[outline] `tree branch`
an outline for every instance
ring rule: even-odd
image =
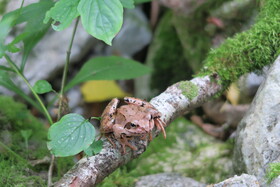
[[[134,159],[140,155],[145,151],[148,144],[148,140],[140,140],[139,138],[135,138],[130,142],[139,149],[135,152],[128,148],[127,154],[121,156],[121,148],[119,143],[115,141],[117,147],[115,150],[109,142],[105,140],[103,150],[97,155],[90,157],[86,157],[82,159],[57,182],[54,186],[69,186],[73,187],[80,186],[91,186],[100,182],[119,167]],[[167,88],[168,89],[158,96],[152,99],[150,103],[156,107],[162,114],[161,119],[168,125],[172,120],[181,115],[188,112],[194,108],[199,106],[211,98],[213,95],[222,90],[222,87],[217,83],[218,75],[213,75],[212,79],[208,76],[199,78],[195,78],[190,81],[181,81]],[[184,92],[191,92],[190,88],[195,88],[197,94],[189,100]],[[160,132],[154,129],[153,137],[157,137]]]

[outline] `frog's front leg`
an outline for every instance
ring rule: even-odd
[[[101,120],[100,133],[103,134],[113,132],[113,127],[115,120],[115,115],[119,101],[117,98],[115,98],[111,100],[111,101],[106,107],[101,116]]]
[[[115,124],[113,127],[113,131],[115,138],[119,141],[121,145],[123,150],[123,154],[125,154],[126,153],[125,148],[125,146],[127,146],[134,150],[137,150],[137,148],[129,143],[127,137],[133,135],[129,133],[124,127],[124,125],[120,124]]]
[[[127,146],[131,148],[132,150],[136,151],[137,149],[137,148],[129,143],[126,136],[124,135],[122,135],[122,136],[119,140],[121,144],[123,152],[121,153],[126,154],[126,148],[125,147]]]

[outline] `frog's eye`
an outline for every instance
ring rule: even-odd
[[[139,125],[129,122],[125,125],[125,128],[129,129],[138,127]]]
[[[135,127],[137,126],[133,123],[129,124],[132,126],[130,127]]]

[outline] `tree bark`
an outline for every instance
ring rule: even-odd
[[[111,144],[106,140],[104,140],[104,145],[102,151],[97,155],[90,157],[85,157],[82,159],[58,181],[54,186],[69,186],[73,187],[82,186],[93,186],[100,182],[119,167],[136,158],[144,152],[148,144],[148,140],[141,140],[137,137],[129,142],[138,148],[138,150],[134,151],[127,147],[127,153],[124,155],[121,154],[121,149],[120,145],[117,141],[113,140],[117,146],[117,148],[113,148]],[[167,88],[167,90],[151,100],[150,103],[162,113],[161,118],[168,126],[172,120],[179,116],[188,112],[194,108],[199,106],[211,98],[213,95],[222,90],[222,86],[217,83],[218,79],[218,75],[213,75],[212,77],[208,76],[193,79],[190,81],[181,81]],[[184,92],[189,91],[188,88],[181,87],[185,83],[195,85],[197,89],[196,96],[191,100],[186,97]],[[160,131],[154,129],[153,134],[153,138],[159,135]]]

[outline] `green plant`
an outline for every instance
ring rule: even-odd
[[[268,168],[266,176],[268,184],[269,183],[273,182],[271,181],[273,180],[279,176],[280,174],[280,164],[279,162],[277,163],[271,163]]]
[[[95,130],[88,120],[77,114],[70,114],[63,116],[65,113],[63,106],[65,103],[64,93],[74,86],[88,80],[110,80],[131,79],[148,73],[150,69],[132,60],[115,56],[94,58],[83,64],[82,68],[72,80],[67,85],[67,74],[69,66],[71,50],[73,45],[77,26],[80,19],[85,30],[94,37],[103,41],[107,44],[111,45],[113,37],[120,31],[123,21],[123,8],[134,8],[134,0],[62,0],[55,2],[51,0],[42,0],[24,7],[24,0],[22,0],[20,8],[5,14],[0,22],[0,58],[5,58],[8,65],[0,65],[0,85],[14,92],[20,96],[44,115],[51,126],[48,133],[48,147],[51,153],[56,156],[69,156],[74,155],[84,150],[87,155],[98,154],[102,148],[102,142],[98,141],[94,142],[95,136]],[[56,92],[46,80],[39,80],[32,86],[25,76],[24,71],[30,52],[43,37],[51,25],[55,31],[61,31],[69,26],[76,18],[75,26],[70,39],[69,37],[69,46],[67,50],[65,63],[60,91]],[[57,99],[59,103],[57,122],[55,123],[40,95],[51,91],[57,93]],[[24,30],[19,34],[10,42],[6,43],[6,38],[14,27],[24,23]],[[19,76],[26,84],[34,97],[32,97],[25,93],[12,79],[13,76]],[[28,142],[32,131],[22,129],[21,134],[25,141],[25,146],[28,151]],[[22,58],[19,64],[11,59],[10,53],[17,53],[22,51]],[[24,160],[8,147],[3,144],[8,151],[19,159]],[[19,43],[23,43],[23,48],[19,48]],[[64,145],[75,145],[69,147]],[[91,119],[97,119],[95,116]]]
[[[119,31],[123,22],[123,8],[134,8],[134,0],[70,0],[62,0],[55,2],[48,0],[42,0],[42,1],[23,7],[24,1],[22,1],[20,8],[4,15],[0,23],[0,56],[5,58],[10,66],[0,66],[0,84],[18,94],[44,114],[50,125],[48,146],[51,152],[57,156],[68,156],[76,154],[83,150],[88,148],[93,142],[94,138],[94,129],[90,123],[81,116],[77,114],[72,114],[62,117],[63,111],[63,96],[65,92],[78,84],[88,80],[109,80],[130,79],[150,72],[148,68],[132,60],[114,56],[110,57],[100,57],[91,59],[83,65],[81,69],[74,78],[66,86],[67,73],[69,65],[71,51],[79,18],[81,17],[82,25],[88,33],[110,45],[112,40]],[[31,50],[42,38],[51,25],[54,30],[60,31],[68,27],[75,18],[76,22],[67,52],[61,87],[58,97],[59,103],[58,122],[54,123],[50,115],[39,94],[44,94],[53,90],[51,85],[45,80],[38,80],[32,87],[24,75],[24,68]],[[16,73],[27,85],[35,98],[35,100],[30,97],[21,90],[9,77]],[[26,23],[23,32],[15,37],[13,41],[7,44],[5,43],[5,39],[13,27],[22,23]],[[9,52],[15,53],[23,50],[22,60],[19,67],[9,56]],[[69,133],[67,126],[69,121],[75,122],[74,132],[79,132],[79,134]],[[75,148],[63,148],[66,140],[75,143]],[[24,46],[22,50],[16,46],[19,42],[23,42]],[[88,130],[82,131],[84,127]],[[36,15],[35,19],[32,15]],[[82,136],[84,139],[78,138]]]

